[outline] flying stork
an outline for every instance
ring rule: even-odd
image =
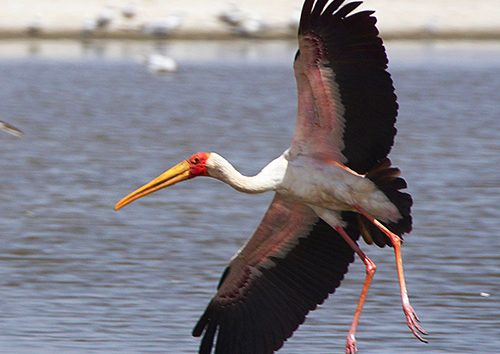
[[[214,177],[242,192],[255,194],[274,190],[275,196],[255,233],[234,256],[222,276],[216,293],[193,330],[193,336],[202,337],[199,353],[210,354],[215,345],[215,353],[240,354],[263,354],[276,352],[305,319],[306,315],[324,301],[339,285],[356,253],[366,266],[366,275],[360,297],[346,341],[346,354],[357,352],[355,335],[360,315],[376,266],[359,247],[358,240],[360,236],[369,244],[393,247],[403,309],[408,326],[415,337],[424,342],[425,331],[409,301],[406,289],[401,252],[402,235],[411,231],[411,195],[402,191],[407,186],[398,168],[392,166],[387,156],[393,146],[398,105],[391,77],[387,70],[388,59],[372,11],[353,12],[362,2],[357,1],[344,4],[344,0],[304,0],[298,31],[299,48],[295,57],[294,67],[298,96],[298,109],[294,136],[290,147],[254,176],[242,176],[226,159],[214,152],[199,152],[186,159],[122,199],[114,206],[117,210],[137,199],[179,182],[199,176]]]

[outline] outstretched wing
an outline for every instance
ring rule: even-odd
[[[287,200],[277,194],[252,238],[246,244],[233,258],[223,275],[216,293],[192,332],[194,336],[203,336],[199,354],[210,354],[215,343],[216,354],[268,354],[278,350],[304,320],[307,313],[325,300],[339,285],[353,259],[353,251],[340,236],[331,227],[316,216],[308,206]],[[348,226],[347,230],[353,238],[358,238],[358,230]],[[348,224],[355,225],[355,221]]]
[[[306,0],[303,7],[299,28],[299,47],[294,64],[298,93],[298,114],[294,138],[290,149],[291,155],[305,154],[337,160],[359,173],[365,174],[387,155],[391,149],[396,131],[395,124],[398,107],[391,77],[387,70],[388,61],[382,41],[378,36],[375,18],[372,11],[363,11],[351,14],[362,2],[350,2],[343,5],[344,0],[334,0],[327,6],[328,0]]]

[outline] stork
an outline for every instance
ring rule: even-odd
[[[353,11],[362,3],[358,1],[344,4],[344,0],[304,0],[298,31],[298,49],[294,62],[298,99],[297,117],[291,146],[254,176],[243,176],[226,159],[214,152],[199,152],[186,159],[122,199],[114,206],[117,210],[137,199],[185,180],[200,176],[214,177],[241,192],[250,193],[274,192],[274,198],[255,233],[233,257],[223,274],[216,293],[193,330],[193,336],[202,336],[199,354],[210,354],[215,345],[215,353],[242,353],[263,354],[276,352],[304,320],[307,314],[325,300],[339,285],[356,253],[365,264],[366,274],[361,293],[346,340],[346,354],[356,353],[356,329],[376,266],[360,248],[358,241],[361,236],[366,243],[393,247],[403,309],[408,327],[416,338],[424,342],[426,333],[410,303],[405,282],[401,252],[402,234],[412,231],[411,196],[403,191],[407,186],[398,168],[392,166],[388,156],[394,141],[398,105],[391,77],[387,70],[388,60],[372,11]]]

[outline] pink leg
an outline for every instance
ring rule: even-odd
[[[427,333],[419,324],[420,321],[413,308],[410,303],[408,295],[404,276],[402,256],[401,253],[401,239],[381,223],[359,206],[355,206],[355,209],[381,230],[384,234],[388,236],[393,246],[396,260],[397,273],[399,281],[402,305],[408,326],[416,338],[423,342],[427,343],[427,340],[422,337],[421,334],[426,335]]]
[[[366,274],[360,297],[357,305],[353,319],[346,341],[346,354],[353,354],[357,352],[356,341],[355,337],[356,331],[359,321],[362,310],[368,291],[371,282],[376,270],[376,266],[365,254],[359,247],[357,243],[350,238],[343,228],[339,226],[336,230],[344,239],[359,256],[365,265],[366,269]]]

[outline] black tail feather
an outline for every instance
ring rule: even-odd
[[[385,224],[390,230],[402,238],[402,234],[411,232],[412,226],[412,218],[411,213],[412,199],[411,195],[399,190],[407,188],[406,181],[400,175],[400,169],[391,166],[391,161],[387,158],[385,158],[371,170],[367,173],[366,177],[376,184],[377,186],[397,208],[402,217],[398,221]],[[374,243],[381,247],[392,244],[387,236],[363,216],[359,215],[358,220],[361,232],[364,238],[367,243]]]

